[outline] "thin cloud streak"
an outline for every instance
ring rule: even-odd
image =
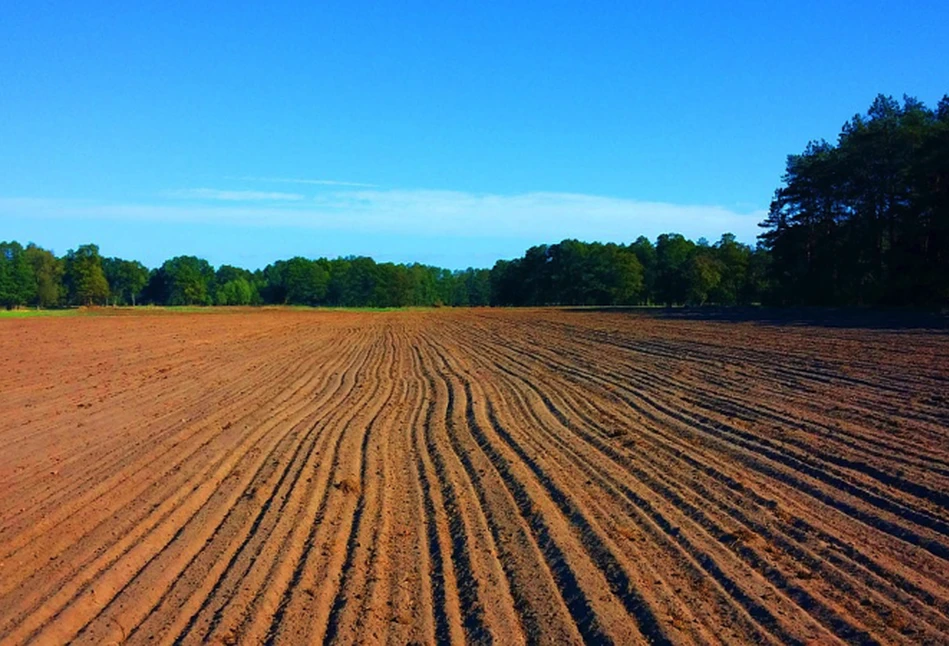
[[[268,204],[112,204],[83,201],[24,198],[0,198],[0,217],[17,215],[42,218],[97,219],[164,222],[276,227],[357,233],[389,233],[406,236],[440,236],[455,241],[472,238],[518,239],[534,243],[555,242],[565,238],[606,241],[629,242],[641,234],[654,239],[659,233],[675,231],[694,239],[704,236],[715,240],[721,233],[731,232],[744,242],[753,243],[765,211],[737,212],[721,206],[683,205],[581,194],[536,192],[517,195],[480,194],[429,190],[341,190],[307,200]]]
[[[196,188],[192,189],[178,189],[165,192],[165,196],[176,199],[231,201],[299,201],[304,199],[303,194],[278,192],[271,192],[236,190],[225,190],[206,188]]]
[[[238,177],[236,178],[227,178],[243,181],[250,181],[276,183],[281,183],[311,185],[327,186],[348,187],[377,188],[376,184],[356,182],[321,179],[285,178],[263,177]]]

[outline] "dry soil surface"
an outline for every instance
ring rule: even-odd
[[[382,643],[763,643],[949,643],[949,334],[932,330],[889,331],[668,320],[640,314],[542,311],[445,311],[364,313],[283,311],[0,320],[0,641],[5,644]]]

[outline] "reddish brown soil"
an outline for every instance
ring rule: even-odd
[[[949,643],[949,336],[942,332],[865,330],[663,320],[638,314],[480,310],[390,313],[286,312],[29,319],[0,323],[0,643],[463,643]]]

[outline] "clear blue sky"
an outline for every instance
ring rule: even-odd
[[[671,230],[715,240],[726,229],[751,243],[790,153],[801,151],[810,138],[834,138],[845,120],[868,107],[876,93],[914,95],[932,107],[949,89],[949,2],[510,3],[478,2],[329,3],[37,2],[0,2],[0,239],[32,240],[59,253],[88,241],[98,242],[104,254],[138,258],[151,266],[182,253],[255,268],[288,256],[368,254],[382,260],[427,262],[457,268],[517,255],[531,244],[571,238],[623,241]]]

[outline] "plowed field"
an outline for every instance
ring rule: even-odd
[[[936,331],[891,331],[668,320],[639,314],[541,311],[446,311],[365,313],[281,311],[0,320],[0,643],[25,643],[465,643],[949,643],[949,335]]]

